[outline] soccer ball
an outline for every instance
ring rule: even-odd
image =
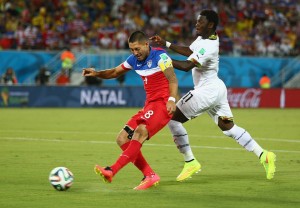
[[[60,191],[64,191],[70,188],[73,183],[74,178],[73,174],[68,168],[64,167],[56,167],[51,171],[49,176],[49,180],[51,184],[56,190]]]

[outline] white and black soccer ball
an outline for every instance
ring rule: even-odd
[[[60,191],[64,191],[68,189],[72,186],[74,178],[73,174],[68,168],[64,167],[56,167],[51,171],[49,176],[49,180],[51,184],[56,190]]]

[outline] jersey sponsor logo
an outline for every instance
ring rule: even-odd
[[[259,107],[261,99],[262,90],[261,89],[257,89],[252,88],[248,89],[244,90],[246,91],[238,92],[234,92],[233,89],[228,89],[228,93],[227,95],[228,101],[231,107],[249,108],[255,108]]]

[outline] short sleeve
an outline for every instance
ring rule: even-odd
[[[159,56],[158,66],[160,67],[162,71],[166,71],[164,70],[170,67],[173,67],[171,58],[165,53],[161,53]]]
[[[123,62],[122,65],[121,65],[124,70],[131,70],[133,68],[127,61],[127,60]]]
[[[131,55],[126,59],[127,60],[123,62],[122,67],[123,69],[128,70],[133,69],[134,63],[133,55]]]
[[[193,51],[193,52],[188,58],[188,60],[193,62],[197,67],[200,67],[205,61],[209,56],[205,49],[203,48],[199,49],[201,50],[197,50]]]

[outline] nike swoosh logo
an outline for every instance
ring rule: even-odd
[[[142,66],[142,64],[137,64],[138,67]]]

